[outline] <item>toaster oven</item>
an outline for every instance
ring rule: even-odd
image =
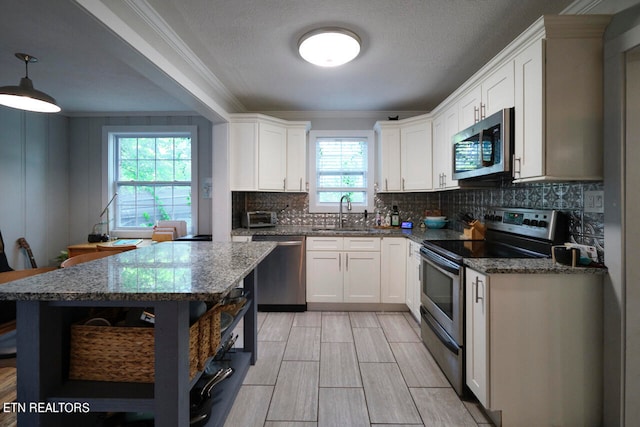
[[[242,227],[251,228],[272,227],[276,225],[277,221],[277,217],[276,212],[270,211],[252,211],[248,212],[244,212],[242,216],[241,223]]]

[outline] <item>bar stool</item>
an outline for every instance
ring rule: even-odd
[[[2,311],[0,319],[0,359],[14,358],[16,355],[16,331],[15,308],[15,301],[2,301],[0,307]],[[28,277],[50,271],[55,270],[57,267],[42,267],[31,269],[6,271],[0,273],[0,285],[4,283]]]

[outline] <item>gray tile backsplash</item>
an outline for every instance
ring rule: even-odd
[[[595,246],[604,262],[604,214],[584,213],[584,192],[596,190],[602,191],[604,187],[602,182],[563,182],[555,183],[505,184],[499,187],[471,189],[460,189],[448,191],[424,193],[378,193],[375,198],[376,207],[383,216],[392,209],[392,205],[398,205],[402,221],[413,221],[417,227],[425,211],[438,209],[451,219],[447,227],[462,230],[462,224],[455,221],[459,212],[468,212],[477,218],[483,218],[489,207],[513,207],[555,209],[568,215],[570,224],[570,238],[573,242]],[[308,193],[233,192],[232,198],[233,220],[233,228],[240,227],[240,216],[243,211],[265,210],[278,212],[278,223],[284,225],[313,225],[324,226],[337,224],[337,214],[310,214],[308,207]],[[366,224],[362,214],[352,214],[348,216],[350,225],[355,226],[361,225],[374,226],[375,212],[370,212]]]

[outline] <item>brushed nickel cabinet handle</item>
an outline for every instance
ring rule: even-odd
[[[479,290],[479,284],[481,283],[483,284],[483,288],[484,290],[484,285],[483,281],[478,278],[480,277],[476,277],[475,286],[475,303],[477,303],[481,300],[484,300],[484,294],[483,297],[480,297],[478,292]]]

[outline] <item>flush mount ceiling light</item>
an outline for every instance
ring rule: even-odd
[[[340,28],[321,28],[307,33],[299,39],[298,47],[301,57],[312,64],[324,67],[336,67],[347,63],[357,57],[360,51],[360,39],[356,34],[348,30]]]
[[[23,110],[39,112],[52,113],[58,112],[62,109],[56,103],[55,99],[43,92],[34,89],[33,83],[28,76],[28,64],[37,62],[37,58],[25,53],[16,53],[15,56],[19,59],[25,62],[26,75],[20,81],[19,86],[8,86],[0,87],[0,105],[2,105]]]

